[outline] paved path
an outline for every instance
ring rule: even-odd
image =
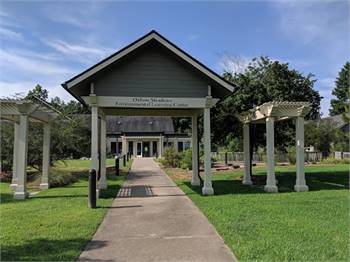
[[[132,167],[126,181],[93,238],[81,255],[79,260],[86,261],[130,261],[134,262],[141,261],[211,261],[215,262],[226,261],[235,261],[234,257],[214,228],[200,211],[192,202],[168,177],[151,158],[135,158]]]

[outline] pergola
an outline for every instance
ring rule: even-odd
[[[275,165],[274,160],[274,122],[281,121],[293,118],[296,124],[296,183],[293,189],[298,192],[308,191],[308,186],[306,185],[304,169],[304,117],[310,110],[310,104],[306,102],[286,102],[268,102],[247,111],[237,116],[244,125],[243,127],[244,151],[244,173],[243,184],[252,185],[250,163],[250,158],[249,123],[266,123],[266,140],[267,162],[267,177],[266,184],[264,188],[266,192],[277,192],[278,190],[276,183],[274,168]]]
[[[27,166],[28,140],[28,127],[29,121],[43,123],[44,127],[43,138],[43,154],[42,177],[40,188],[45,189],[49,188],[49,178],[48,180],[50,163],[50,143],[51,123],[59,114],[59,112],[44,101],[35,97],[33,100],[21,99],[0,99],[0,118],[10,121],[14,123],[14,139],[13,162],[13,175],[10,187],[14,190],[14,199],[24,199],[27,197],[26,186],[27,176],[26,172]]]

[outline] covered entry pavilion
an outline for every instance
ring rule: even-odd
[[[204,152],[204,162],[205,176],[202,191],[203,195],[210,195],[214,193],[211,180],[211,149],[210,110],[220,100],[231,94],[234,90],[234,86],[204,65],[176,46],[155,31],[151,32],[122,49],[104,60],[64,83],[63,87],[82,103],[91,107],[91,148],[92,168],[100,173],[99,188],[107,188],[106,171],[106,115],[133,116],[159,116],[192,117],[192,164],[193,170],[191,185],[200,185],[198,165],[198,137],[197,124],[198,116],[203,115],[204,132],[203,136]]]

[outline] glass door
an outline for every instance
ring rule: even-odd
[[[142,157],[142,142],[137,142],[137,157]]]

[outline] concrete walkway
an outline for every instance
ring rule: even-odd
[[[81,255],[79,261],[129,261],[135,262],[140,261],[213,261],[235,261],[234,256],[213,227],[206,218],[192,202],[168,177],[151,158],[135,158],[127,179],[93,238]]]

